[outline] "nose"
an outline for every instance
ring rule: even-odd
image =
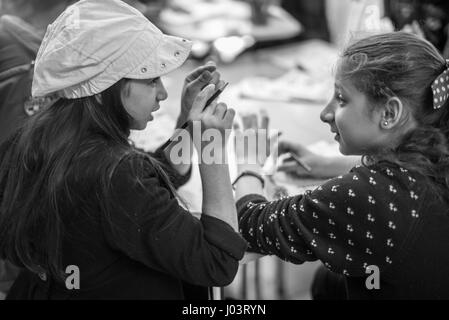
[[[162,101],[167,99],[168,95],[168,94],[164,85],[162,81],[160,80],[158,84],[158,90],[157,97],[158,101]]]
[[[320,120],[326,123],[330,123],[334,121],[334,104],[332,100],[331,100],[322,111],[320,114]]]

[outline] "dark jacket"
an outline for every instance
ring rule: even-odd
[[[182,281],[199,286],[224,286],[232,282],[238,268],[238,261],[242,258],[246,248],[246,241],[227,224],[220,220],[203,214],[200,221],[179,205],[177,200],[158,175],[153,164],[146,159],[141,167],[141,156],[130,156],[121,161],[112,178],[110,203],[113,209],[108,216],[99,205],[98,194],[98,182],[90,179],[89,171],[93,163],[102,163],[102,152],[78,162],[79,167],[74,172],[83,173],[72,177],[70,181],[74,196],[64,207],[64,218],[65,233],[63,247],[63,266],[76,265],[80,271],[80,290],[68,290],[64,283],[57,282],[46,274],[35,274],[24,270],[14,284],[7,299],[185,299]],[[169,165],[164,166],[176,188],[189,178],[179,176]],[[166,163],[161,151],[155,154]],[[135,180],[137,167],[139,177],[140,181]]]
[[[390,163],[383,163],[372,167],[356,167],[348,174],[331,180],[320,187],[306,194],[271,202],[258,195],[248,195],[238,201],[239,222],[242,233],[249,243],[251,251],[276,255],[285,260],[298,264],[308,261],[321,260],[328,269],[345,277],[348,299],[449,299],[449,279],[446,274],[449,261],[449,217],[447,204],[439,199],[420,175]],[[368,266],[378,266],[380,285],[378,290],[370,286],[376,283],[373,278],[367,278],[375,273]]]
[[[7,16],[2,16],[0,19],[0,143],[6,140],[16,129],[22,125],[23,121],[36,111],[35,99],[31,99],[31,87],[33,75],[33,62],[36,56],[41,40],[40,38],[32,27],[17,17]]]

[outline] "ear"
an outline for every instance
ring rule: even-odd
[[[383,107],[381,112],[380,123],[380,128],[387,130],[392,129],[398,126],[402,118],[404,111],[404,106],[401,100],[397,97],[393,97],[388,99],[388,100]]]

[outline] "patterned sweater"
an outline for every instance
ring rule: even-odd
[[[390,163],[383,163],[374,166],[353,168],[348,174],[330,180],[313,191],[309,191],[304,194],[271,202],[259,195],[248,195],[239,200],[237,204],[239,215],[240,231],[249,244],[250,250],[258,253],[276,255],[282,259],[297,264],[307,261],[321,260],[328,269],[346,277],[348,298],[364,298],[397,299],[420,298],[449,298],[449,280],[443,271],[449,261],[449,220],[446,207],[425,185],[420,176]],[[366,280],[372,274],[370,266],[376,266],[380,272],[380,289],[367,289]]]

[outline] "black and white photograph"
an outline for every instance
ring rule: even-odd
[[[449,300],[449,174],[449,1],[435,0],[0,0],[0,301],[0,309],[15,300],[117,300],[172,301],[162,308],[178,319],[253,317],[259,319],[277,316],[284,307],[300,308],[309,301],[378,300]]]

